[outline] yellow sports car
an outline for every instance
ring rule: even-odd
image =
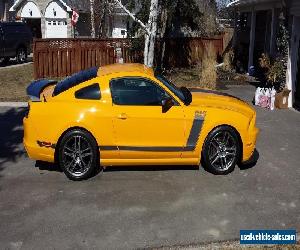
[[[67,177],[73,180],[81,180],[90,177],[98,166],[127,165],[199,165],[201,161],[206,169],[215,174],[228,174],[233,170],[236,164],[251,160],[255,147],[258,130],[256,126],[256,112],[245,102],[231,96],[217,92],[197,89],[178,88],[161,75],[155,74],[153,70],[140,64],[115,64],[96,68],[92,68],[73,75],[60,82],[45,80],[38,80],[29,85],[27,92],[30,97],[28,113],[24,119],[24,144],[28,154],[32,159],[51,162],[58,162]]]

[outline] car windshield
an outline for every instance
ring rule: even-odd
[[[181,90],[177,87],[171,82],[163,76],[161,75],[156,75],[156,78],[160,81],[173,93],[182,101],[184,102],[185,98],[185,97]]]

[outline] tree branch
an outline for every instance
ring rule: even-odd
[[[114,0],[120,7],[121,8],[135,21],[146,31],[149,36],[151,33],[147,27],[142,21],[135,17],[135,15],[128,10],[122,3],[121,0]]]

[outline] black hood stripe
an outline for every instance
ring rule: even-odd
[[[225,96],[237,99],[237,100],[244,101],[239,98],[235,96],[225,93],[213,90],[208,90],[196,88],[190,88],[189,90],[193,93],[206,93],[213,94],[221,96]]]

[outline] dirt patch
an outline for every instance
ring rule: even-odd
[[[165,73],[166,77],[179,87],[184,86],[189,88],[194,87],[203,87],[200,80],[199,79],[199,74],[197,70],[197,68],[190,68],[188,69],[174,69],[169,71]],[[217,70],[217,83],[216,88],[217,90],[228,89],[226,86],[231,85],[248,85],[250,80],[249,80],[248,76],[241,74],[236,73],[233,71],[227,71],[220,68],[220,69]]]
[[[27,65],[15,67],[1,68],[0,69],[0,100],[1,102],[6,101],[27,101],[28,99],[26,93],[26,89],[30,82],[34,81],[33,76],[33,64],[25,64]]]
[[[26,93],[26,89],[29,84],[34,81],[33,72],[33,64],[26,64],[22,65],[10,67],[0,68],[0,102],[19,102],[28,101],[29,99]],[[50,78],[58,81],[63,78],[54,78]]]

